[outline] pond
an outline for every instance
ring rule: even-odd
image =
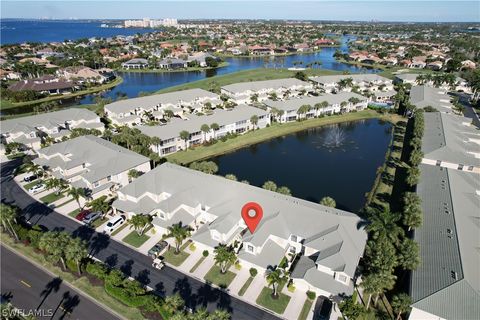
[[[325,196],[329,196],[336,200],[337,208],[357,213],[365,204],[365,194],[371,190],[375,179],[377,170],[384,162],[387,149],[391,140],[392,124],[376,119],[370,119],[320,127],[277,138],[213,158],[218,165],[220,175],[233,174],[240,180],[247,180],[253,185],[262,186],[264,182],[269,180],[273,181],[279,186],[287,186],[291,191],[293,196],[317,203]]]

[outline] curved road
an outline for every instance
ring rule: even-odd
[[[142,283],[152,288],[161,296],[170,295],[178,292],[186,302],[186,306],[193,309],[203,306],[212,311],[220,308],[229,311],[232,315],[232,319],[252,320],[259,319],[279,319],[274,315],[231,296],[227,293],[188,276],[170,267],[166,267],[160,271],[152,267],[150,258],[111,239],[107,236],[75,222],[32,198],[13,180],[12,173],[14,169],[22,163],[21,158],[1,164],[1,201],[8,204],[14,204],[21,208],[25,217],[30,223],[43,225],[50,230],[62,230],[88,241],[92,255],[98,259],[113,267],[117,267],[127,275],[135,278]]]

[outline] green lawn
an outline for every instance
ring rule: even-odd
[[[158,93],[162,93],[195,88],[199,88],[207,90],[235,83],[244,82],[278,79],[293,77],[297,71],[293,71],[285,69],[259,68],[257,69],[245,70],[225,75],[217,76],[210,78],[196,81],[159,90]],[[309,69],[304,71],[308,76],[323,75],[333,75],[342,74],[342,72],[330,70],[318,69]]]
[[[246,281],[242,287],[238,292],[239,297],[240,296],[243,296],[253,281],[254,279],[253,277],[249,277]]]
[[[53,192],[40,198],[40,201],[44,202],[45,204],[49,204],[54,202],[60,199],[64,198],[65,195],[62,193],[56,194],[56,192]]]
[[[175,254],[175,250],[176,249],[172,248],[171,249],[166,251],[163,255],[164,258],[166,262],[171,264],[177,267],[179,266],[188,258],[189,254],[184,251],[181,251],[177,254]]]
[[[401,119],[401,117],[393,114],[381,114],[372,110],[364,110],[364,111],[349,113],[341,115],[330,116],[305,120],[300,122],[291,122],[283,124],[273,123],[270,127],[248,132],[233,139],[229,139],[225,142],[219,141],[212,145],[208,146],[200,146],[184,151],[177,152],[166,157],[170,161],[174,161],[183,164],[187,164],[192,162],[209,158],[213,156],[220,155],[244,147],[296,132],[329,124],[367,119],[376,118],[395,123]]]
[[[162,73],[183,72],[202,71],[216,69],[228,66],[230,64],[227,62],[221,62],[218,66],[214,68],[212,67],[191,67],[175,69],[152,69],[148,68],[140,69],[125,69],[121,68],[117,71],[129,73],[127,72],[134,73]]]
[[[80,209],[78,208],[74,210],[68,214],[69,216],[75,218],[78,214],[80,211]]]
[[[298,317],[298,320],[306,320],[308,316],[309,312],[312,307],[313,301],[307,298],[302,308],[301,312]]]
[[[206,258],[207,257],[202,256],[195,264],[190,270],[189,272],[192,273],[197,269]]]
[[[113,236],[117,234],[129,225],[128,221],[127,223],[126,221],[124,224],[117,229],[111,233],[111,236]]]
[[[134,230],[125,237],[121,240],[123,241],[137,248],[138,248],[147,241],[150,237],[151,236],[146,235],[146,232],[144,232],[140,237],[137,232],[137,231]]]
[[[220,287],[224,288],[228,288],[228,287],[236,276],[236,274],[232,272],[227,270],[227,272],[223,274],[222,274],[219,266],[215,265],[207,272],[207,273],[204,278],[206,281],[214,284]]]
[[[291,297],[281,293],[278,293],[278,298],[274,299],[272,297],[272,289],[268,288],[269,287],[264,287],[261,292],[256,301],[257,304],[266,308],[278,314],[283,314],[291,298]]]
[[[26,190],[28,190],[32,187],[38,184],[40,184],[44,181],[40,179],[38,179],[34,181],[28,183],[23,186]]]
[[[60,207],[61,207],[75,200],[72,198],[69,199],[62,203],[57,206]]]

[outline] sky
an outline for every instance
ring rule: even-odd
[[[263,0],[237,0],[211,1],[195,0],[185,1],[181,0],[133,1],[120,0],[114,1],[94,1],[90,0],[66,1],[57,0],[47,1],[1,0],[1,18],[99,19],[135,19],[147,17],[152,18],[203,19],[276,19],[321,20],[366,21],[376,20],[381,21],[424,22],[480,22],[480,1],[439,1],[429,0],[423,1],[391,0],[375,1],[353,0],[348,1],[340,0],[333,1],[319,0],[304,1],[286,0],[267,1]]]

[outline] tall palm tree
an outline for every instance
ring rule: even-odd
[[[401,319],[401,315],[409,310],[412,303],[412,301],[409,295],[405,293],[400,293],[394,296],[393,296],[392,300],[391,305],[393,309],[397,314],[397,320]]]
[[[258,121],[259,119],[257,115],[253,115],[250,117],[250,121],[253,126],[254,131],[255,130],[258,123]]]
[[[209,125],[205,124],[202,124],[200,128],[200,129],[202,132],[204,136],[203,139],[205,141],[207,140],[206,136],[208,132],[210,132],[211,129]]]
[[[152,226],[152,218],[150,215],[138,214],[133,216],[130,220],[130,229],[134,228],[139,236],[142,236],[146,229]]]
[[[155,149],[157,153],[161,153],[159,151],[159,147],[161,144],[162,140],[158,137],[151,137],[150,140],[150,144],[156,147],[155,148]]]
[[[110,207],[109,202],[105,199],[107,199],[107,196],[103,195],[105,196],[102,196],[89,202],[89,205],[91,209],[95,212],[101,212],[102,214],[102,219],[110,209]]]
[[[85,189],[81,188],[78,188],[72,187],[68,190],[67,195],[73,196],[71,197],[76,201],[81,211],[82,207],[80,201],[80,197],[85,197]]]
[[[374,239],[385,238],[390,240],[393,244],[398,244],[400,239],[404,234],[403,229],[397,224],[400,219],[400,215],[392,212],[388,209],[381,210],[375,209],[369,209],[367,212],[370,222],[371,223],[367,226],[367,230],[372,233],[372,238]]]
[[[181,222],[177,224],[175,224],[167,228],[168,232],[169,233],[164,236],[166,238],[174,238],[176,247],[175,250],[175,254],[181,253],[180,252],[180,247],[185,239],[190,236],[191,232],[189,228],[187,226],[183,226]]]
[[[333,198],[326,196],[321,199],[319,203],[322,205],[329,207],[335,208],[336,206],[336,202]]]
[[[183,308],[185,304],[184,300],[182,298],[179,293],[175,293],[175,294],[167,296],[164,301],[165,306],[173,313]]]
[[[233,264],[237,261],[237,257],[232,247],[224,245],[225,244],[219,244],[214,250],[215,255],[214,260],[215,260],[215,264],[219,266],[221,271],[223,274],[227,272],[227,267],[232,264]]]
[[[416,193],[412,192],[407,192],[404,194],[403,201],[404,205],[403,210],[403,222],[406,227],[407,225],[409,232],[413,228],[417,228],[421,226],[422,222],[421,200]]]
[[[86,258],[88,254],[86,242],[82,240],[79,238],[75,238],[71,239],[68,245],[65,249],[65,255],[68,260],[72,260],[76,262],[79,276],[81,273],[81,262]]]
[[[5,204],[0,204],[0,219],[2,226],[4,230],[8,230],[15,238],[18,242],[19,239],[14,227],[13,226],[16,222],[17,212],[16,208],[13,207]]]
[[[229,320],[231,319],[231,315],[228,311],[221,309],[216,309],[208,318],[208,320]]]
[[[184,141],[185,147],[185,151],[188,147],[188,141],[190,137],[190,133],[188,131],[184,130],[182,130],[181,132],[180,130],[179,137]]]
[[[383,284],[380,277],[377,276],[377,274],[372,273],[363,277],[361,285],[363,287],[364,291],[368,296],[366,308],[368,311],[371,301],[371,299],[373,295],[377,295],[381,293],[383,288]]]
[[[272,287],[272,298],[276,299],[277,297],[278,299],[278,286],[285,282],[287,280],[288,276],[287,272],[283,269],[276,266],[273,268],[267,269],[266,274],[265,272],[267,284]]]
[[[65,251],[69,245],[71,237],[68,233],[64,232],[59,232],[54,231],[50,232],[43,234],[39,241],[39,248],[47,253],[51,261],[55,263],[61,261],[63,268],[66,269],[65,256]]]

